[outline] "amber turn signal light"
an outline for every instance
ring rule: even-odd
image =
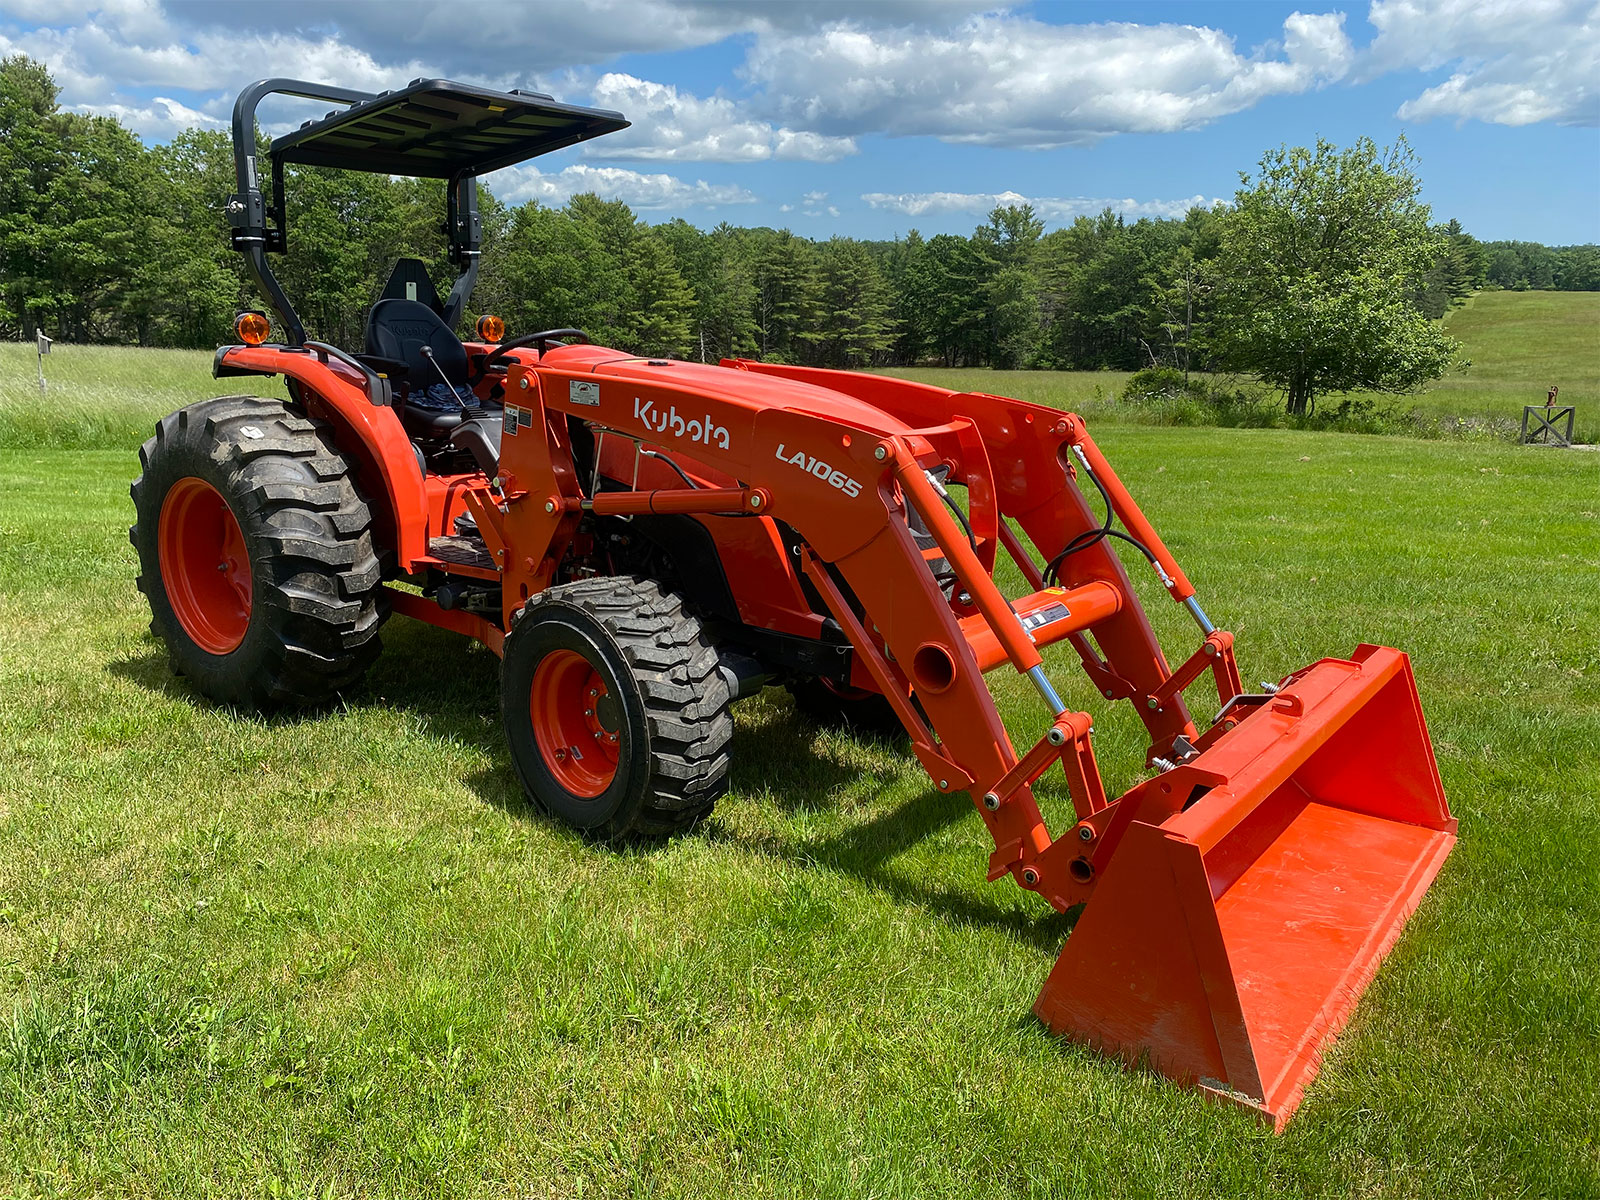
[[[258,346],[265,342],[270,332],[270,322],[261,312],[248,311],[238,315],[236,319],[236,333],[242,343],[251,346]]]
[[[504,336],[505,328],[503,320],[499,317],[494,315],[482,315],[477,322],[477,334],[480,340],[489,343],[499,343]]]

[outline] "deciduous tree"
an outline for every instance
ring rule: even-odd
[[[1265,154],[1254,177],[1243,173],[1233,209],[1224,222],[1220,260],[1219,316],[1216,343],[1226,362],[1286,391],[1288,412],[1306,414],[1318,393],[1356,389],[1403,392],[1442,375],[1456,356],[1458,345],[1408,301],[1412,284],[1431,267],[1441,250],[1441,235],[1430,226],[1430,210],[1420,199],[1413,154],[1403,139],[1385,151],[1366,138],[1343,150],[1320,138],[1314,148],[1281,148]]]

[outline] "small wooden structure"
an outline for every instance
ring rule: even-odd
[[[1575,406],[1525,405],[1520,440],[1524,444],[1541,444],[1562,447],[1571,447],[1573,437]]]

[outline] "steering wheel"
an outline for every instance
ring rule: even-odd
[[[504,342],[479,360],[476,370],[468,384],[475,385],[481,381],[491,367],[501,360],[510,351],[532,345],[536,346],[541,356],[545,353],[549,342],[556,339],[576,339],[585,345],[591,341],[584,331],[574,328],[560,328],[522,335]]]

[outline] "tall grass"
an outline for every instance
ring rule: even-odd
[[[158,417],[201,399],[233,392],[267,389],[267,395],[282,395],[281,384],[274,380],[212,379],[210,352],[57,344],[43,362],[47,388],[42,396],[38,384],[36,351],[32,344],[0,343],[0,446],[75,449],[137,446],[149,436]]]

